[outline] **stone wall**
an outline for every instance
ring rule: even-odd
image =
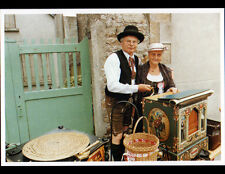
[[[149,44],[150,34],[150,30],[148,22],[148,16],[144,14],[90,14],[86,15],[80,14],[81,15],[77,15],[78,19],[78,26],[79,40],[82,40],[84,36],[88,36],[88,34],[90,31],[90,26],[94,24],[95,22],[100,21],[104,24],[104,28],[103,33],[98,33],[105,37],[104,38],[104,55],[103,55],[105,58],[113,52],[120,48],[120,45],[116,37],[119,33],[123,31],[124,27],[127,25],[136,25],[139,29],[145,36],[145,38],[143,42],[139,45],[137,50],[137,54],[141,59],[143,56],[142,52],[146,52],[147,47],[145,46]]]

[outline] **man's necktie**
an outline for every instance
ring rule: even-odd
[[[134,60],[133,58],[129,57],[129,66],[131,67],[132,75],[132,79],[135,79],[136,75],[136,73],[134,69],[135,65]]]

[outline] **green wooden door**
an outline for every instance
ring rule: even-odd
[[[45,44],[19,45],[15,42],[11,41],[6,41],[6,77],[6,98],[6,139],[11,142],[20,140],[20,143],[22,143],[44,134],[49,131],[55,129],[59,126],[64,126],[64,128],[72,129],[91,134],[95,133],[94,132],[92,106],[91,81],[89,55],[88,40],[86,37],[82,42],[78,43],[50,44]],[[7,106],[9,103],[13,103],[12,107]]]

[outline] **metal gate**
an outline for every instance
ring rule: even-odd
[[[92,106],[91,81],[89,56],[88,39],[86,38],[79,43],[49,44],[27,44],[19,45],[14,41],[6,40],[5,61],[5,76],[6,114],[6,141],[9,143],[23,143],[44,134],[49,131],[56,129],[59,125],[69,129],[73,129],[87,133],[92,134],[94,133]]]

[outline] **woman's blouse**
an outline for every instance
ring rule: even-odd
[[[138,79],[138,84],[148,84],[154,87],[154,94],[157,94],[166,92],[169,88],[174,87],[175,87],[175,84],[172,78],[172,71],[170,68],[163,64],[159,63],[160,74],[155,76],[156,75],[153,75],[149,74],[149,70],[150,66],[149,61],[143,65],[139,68]]]

